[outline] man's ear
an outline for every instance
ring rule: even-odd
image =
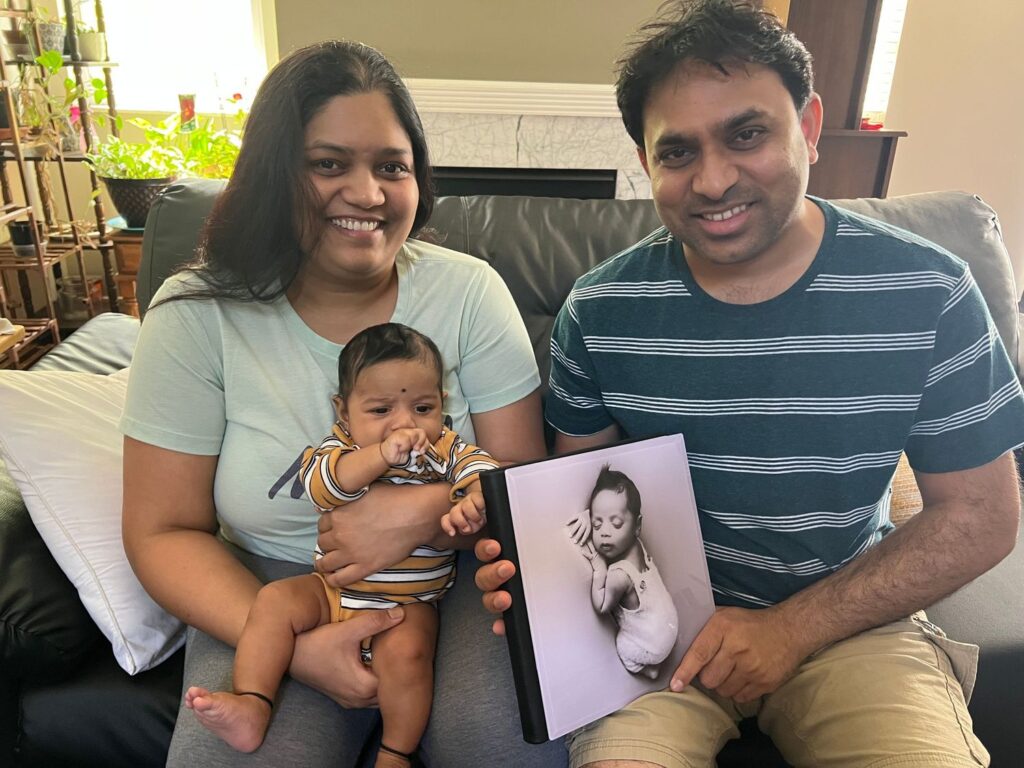
[[[801,116],[800,121],[801,128],[807,147],[809,164],[814,164],[818,158],[817,144],[820,138],[823,120],[823,106],[820,96],[816,93],[812,93],[810,99]]]
[[[648,160],[646,154],[645,148],[641,146],[637,146],[636,151],[640,162],[647,176],[650,178],[650,172],[648,164]]]

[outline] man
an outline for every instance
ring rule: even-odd
[[[810,55],[772,14],[727,0],[685,2],[677,18],[645,27],[648,37],[623,61],[616,93],[625,124],[639,151],[664,228],[580,278],[555,323],[548,419],[557,431],[558,452],[679,429],[686,437],[717,610],[684,656],[667,691],[652,693],[571,737],[573,766],[705,766],[737,731],[736,721],[752,716],[795,766],[987,766],[988,754],[973,734],[961,682],[973,678],[972,658],[961,658],[916,612],[962,586],[1007,556],[1015,540],[1021,502],[1011,452],[1024,438],[1024,397],[966,265],[930,242],[804,196],[822,124],[822,103],[813,91]],[[889,484],[903,450],[914,468],[926,508],[897,531],[888,522]],[[496,591],[514,569],[502,561],[481,567],[477,581],[492,612],[509,606],[508,593]],[[497,557],[497,543],[486,539],[476,547],[482,561]]]

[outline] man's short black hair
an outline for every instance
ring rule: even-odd
[[[643,112],[652,90],[673,72],[680,63],[691,61],[702,62],[728,73],[730,67],[757,64],[770,68],[778,74],[792,98],[798,113],[802,113],[813,91],[812,57],[805,47],[773,13],[745,0],[674,0],[661,6],[658,18],[640,28],[635,44],[619,62],[619,73],[616,85],[617,103],[628,133],[638,147],[644,147]]]
[[[443,390],[443,368],[442,357],[435,343],[428,337],[405,325],[397,323],[386,323],[366,328],[351,339],[341,352],[338,363],[339,381],[339,395],[344,399],[348,398],[360,373],[373,365],[392,360],[420,360],[434,367],[437,372],[439,391]]]

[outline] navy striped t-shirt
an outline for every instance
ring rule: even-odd
[[[663,228],[580,277],[558,316],[552,336],[552,367],[546,417],[554,428],[568,435],[590,435],[617,422],[626,438],[681,431],[686,441],[713,589],[719,604],[758,607],[777,603],[855,558],[889,532],[890,482],[902,451],[920,472],[945,472],[979,467],[1024,442],[1024,396],[978,289],[964,261],[913,234],[815,200],[825,213],[825,235],[813,264],[791,288],[771,300],[751,305],[724,304],[702,291],[688,270],[679,242]]]

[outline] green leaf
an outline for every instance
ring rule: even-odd
[[[42,52],[39,56],[35,57],[35,62],[46,69],[50,76],[54,75],[63,65],[63,58],[61,52],[54,50],[47,50]]]

